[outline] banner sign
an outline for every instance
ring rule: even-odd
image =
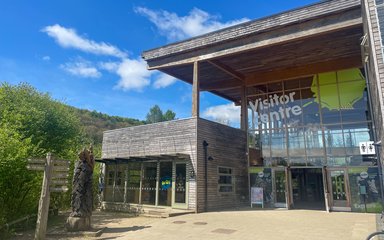
[[[263,188],[259,187],[251,187],[251,205],[254,204],[261,204],[263,208],[264,207],[263,196]]]

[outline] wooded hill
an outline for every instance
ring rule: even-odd
[[[86,137],[93,141],[93,144],[98,145],[102,143],[102,137],[104,131],[109,130],[127,127],[140,125],[145,124],[145,122],[137,119],[120,117],[118,116],[112,116],[102,113],[95,111],[91,111],[83,109],[79,109],[71,107],[73,111],[78,117],[85,133]]]

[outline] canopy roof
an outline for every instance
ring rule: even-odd
[[[199,72],[200,90],[209,91],[237,103],[241,100],[241,87],[245,86],[249,88],[261,83],[277,81],[308,76],[318,73],[362,66],[360,43],[363,33],[360,0],[332,0],[322,2],[238,25],[169,45],[143,52],[142,57],[147,61],[149,69],[156,69],[189,83],[193,81],[193,65],[194,61],[199,61]]]

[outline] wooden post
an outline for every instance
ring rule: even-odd
[[[247,131],[248,126],[248,112],[246,92],[246,87],[244,86],[242,87],[241,88],[241,122],[241,130]]]
[[[47,156],[42,187],[41,196],[39,201],[39,205],[35,235],[35,240],[40,240],[45,239],[46,232],[47,228],[47,224],[49,208],[50,200],[50,183],[52,172],[52,166],[53,166],[51,158],[51,153],[48,153]]]
[[[129,174],[128,170],[128,166],[124,171],[124,175],[125,179],[124,184],[124,203],[127,203],[127,196],[128,180],[128,172]]]
[[[193,73],[192,100],[192,117],[199,117],[199,113],[200,95],[199,76],[198,62],[196,61],[195,60],[193,67]]]

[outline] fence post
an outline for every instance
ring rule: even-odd
[[[53,163],[51,159],[51,153],[48,153],[47,155],[45,168],[43,181],[41,195],[39,202],[39,207],[38,211],[36,228],[34,240],[41,240],[45,239],[46,232],[47,228],[48,213],[49,209],[50,197],[50,184],[53,166]]]

